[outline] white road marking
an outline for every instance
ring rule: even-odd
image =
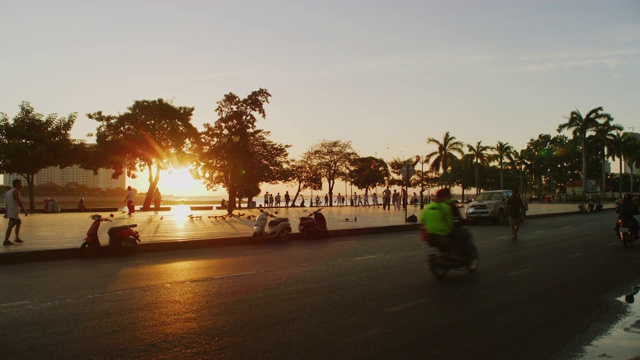
[[[547,231],[545,230],[536,230],[538,231],[534,231],[534,233],[543,233]]]
[[[258,273],[256,272],[246,272],[244,273],[240,273],[225,275],[217,276],[215,277],[211,277],[211,279],[219,279],[233,277],[250,275]]]
[[[114,265],[129,264],[142,263],[147,261],[141,260],[140,261],[122,262],[114,263],[110,263],[95,265],[98,266],[109,266]]]
[[[371,255],[373,256],[369,256],[354,258],[354,260],[358,260],[365,259],[373,258],[383,256],[381,255]]]
[[[0,307],[7,307],[14,306],[25,305],[30,304],[30,301],[18,301],[20,302],[16,302],[10,303],[0,304]]]
[[[495,239],[505,239],[509,237],[507,236],[500,236]]]
[[[422,304],[426,300],[422,299],[420,300],[419,300],[400,305],[390,308],[385,310],[385,312],[393,312],[401,310],[418,305]]]
[[[518,275],[531,271],[531,269],[525,269],[518,271],[507,274],[507,276],[514,276]]]

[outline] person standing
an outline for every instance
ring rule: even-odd
[[[158,214],[162,200],[162,196],[160,191],[159,188],[156,187],[153,200],[155,209],[155,214]]]
[[[278,192],[275,198],[275,205],[278,209],[281,205],[281,196],[279,192]]]
[[[399,194],[394,188],[394,191],[392,197],[392,203],[394,207],[394,211],[395,210],[399,209]]]
[[[511,196],[507,200],[507,210],[509,218],[509,222],[511,235],[511,239],[513,240],[517,238],[519,227],[521,221],[521,217],[525,210],[525,207],[523,202],[519,195],[518,189],[513,189]]]
[[[14,245],[14,243],[9,240],[13,228],[15,227],[15,243],[23,243],[23,241],[19,235],[22,221],[19,216],[21,210],[25,212],[25,218],[28,214],[21,201],[20,192],[22,188],[22,180],[18,179],[14,179],[12,182],[13,189],[8,190],[5,195],[6,209],[6,215],[9,219],[8,226],[3,244],[5,246]]]
[[[272,193],[270,193],[269,196],[269,207],[272,208],[274,207],[274,198]]]
[[[131,186],[128,186],[127,189],[125,200],[128,210],[128,215],[132,215],[135,211],[134,202],[134,194]]]
[[[289,206],[290,199],[290,195],[289,194],[287,190],[284,196],[285,204],[285,208],[288,208]]]
[[[342,206],[342,197],[341,193],[339,193],[336,199],[336,204],[339,208],[340,207]]]
[[[387,210],[391,210],[390,209],[391,191],[390,190],[388,186],[385,189],[382,194],[383,196],[383,211],[385,208],[386,205]]]
[[[269,202],[269,194],[267,191],[264,196],[264,208],[268,208]]]
[[[329,197],[328,194],[325,194],[324,201],[325,206],[329,206],[330,205],[329,201]]]

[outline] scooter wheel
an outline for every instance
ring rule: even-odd
[[[438,264],[438,260],[434,259],[430,262],[430,269],[433,274],[439,279],[443,279],[446,275],[448,271],[448,267],[441,265],[443,264]]]
[[[83,242],[80,248],[81,252],[81,257],[84,258],[90,257],[93,253],[91,246],[85,241],[86,242]]]

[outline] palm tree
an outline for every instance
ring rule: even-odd
[[[493,149],[489,146],[485,146],[481,144],[481,141],[478,141],[476,146],[468,145],[467,146],[469,154],[473,160],[475,171],[475,181],[476,195],[480,193],[478,181],[479,183],[479,173],[480,165],[488,165],[492,158],[492,156],[487,152]]]
[[[621,152],[624,159],[630,170],[630,188],[629,192],[633,194],[633,172],[634,166],[637,160],[640,153],[640,141],[634,136],[628,133],[623,134],[622,148]]]
[[[606,146],[608,156],[613,159],[616,158],[619,160],[619,198],[622,199],[622,183],[623,163],[622,150],[623,143],[625,136],[619,131],[617,131],[613,134],[609,134],[609,141]]]
[[[449,161],[453,158],[457,158],[455,154],[462,156],[463,152],[462,148],[464,144],[456,139],[455,137],[450,135],[448,131],[444,134],[442,141],[439,141],[434,138],[428,138],[426,142],[428,144],[437,144],[437,150],[429,154],[425,155],[425,161],[430,162],[432,158],[434,158],[430,168],[436,171],[440,168],[442,171],[444,184],[448,187],[447,174],[449,165]]]
[[[499,140],[495,147],[492,148],[493,151],[495,151],[494,158],[498,161],[500,172],[500,188],[504,190],[503,177],[503,173],[504,163],[505,159],[509,159],[509,158],[514,151],[514,148],[508,143],[504,143]]]
[[[514,149],[510,154],[506,156],[509,162],[509,166],[513,168],[518,170],[519,178],[519,188],[521,192],[524,190],[524,178],[523,180],[524,167],[529,165],[526,158],[525,150],[515,151]]]
[[[603,122],[596,124],[594,132],[595,132],[595,136],[598,140],[598,144],[600,147],[599,152],[601,156],[602,178],[602,192],[605,192],[606,171],[605,164],[607,156],[606,150],[607,146],[614,140],[612,138],[614,131],[620,131],[624,130],[624,127],[618,124],[612,124],[613,118],[611,117],[603,117]]]
[[[609,114],[603,112],[602,106],[589,111],[584,118],[582,115],[577,109],[571,112],[569,116],[564,118],[568,119],[567,123],[559,125],[557,132],[559,133],[567,129],[572,129],[572,135],[580,139],[582,148],[582,186],[583,194],[586,194],[587,176],[587,136],[590,131],[594,130],[598,123],[598,120],[603,119],[612,118]]]

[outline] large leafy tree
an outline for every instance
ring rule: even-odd
[[[586,194],[587,178],[587,137],[590,131],[594,130],[598,124],[598,120],[603,119],[612,118],[609,114],[603,112],[603,107],[598,107],[591,110],[584,116],[577,110],[572,111],[568,117],[564,117],[569,121],[558,126],[557,132],[560,133],[565,130],[571,130],[573,137],[578,139],[581,141],[582,161],[582,186],[583,194]]]
[[[285,168],[288,162],[288,146],[271,141],[268,137],[270,133],[257,128],[256,124],[258,117],[267,118],[264,105],[268,103],[271,96],[267,90],[259,89],[251,93],[245,98],[241,98],[233,93],[226,94],[222,100],[218,101],[216,111],[218,118],[214,124],[204,124],[204,129],[200,134],[197,156],[193,160],[195,177],[202,179],[207,189],[214,190],[221,186],[227,190],[229,198],[227,211],[231,213],[237,207],[236,199],[240,200],[246,196],[251,202],[252,197],[258,195],[260,184],[277,182],[287,179]]]
[[[358,156],[352,146],[350,141],[346,142],[338,140],[324,140],[311,147],[308,151],[303,154],[304,161],[311,163],[314,167],[328,183],[328,190],[331,205],[333,202],[333,190],[336,180],[341,179],[349,179],[349,164]]]
[[[441,141],[431,137],[427,139],[427,144],[434,144],[438,147],[436,150],[426,155],[425,158],[427,162],[431,162],[431,170],[442,170],[443,180],[445,186],[449,186],[447,175],[450,161],[454,158],[457,158],[456,154],[463,156],[463,143],[459,141],[447,131],[444,135]]]
[[[350,173],[349,177],[353,185],[360,189],[365,189],[366,191],[379,185],[385,185],[385,180],[389,178],[389,167],[383,159],[368,156],[370,157],[360,157],[353,160],[350,165]]]
[[[300,193],[306,189],[316,190],[318,191],[322,190],[322,178],[320,173],[314,169],[313,164],[309,163],[305,158],[301,158],[301,159],[290,164],[285,170],[285,174],[286,182],[290,182],[295,184],[297,189],[295,194],[291,199],[291,203],[295,204]]]
[[[515,149],[507,142],[498,141],[495,147],[491,149],[495,152],[493,157],[498,163],[499,168],[500,172],[500,188],[504,190],[504,169],[505,161],[509,161]]]
[[[36,112],[29,102],[21,102],[18,114],[10,121],[6,113],[0,113],[0,173],[9,174],[17,174],[25,179],[28,190],[30,210],[34,210],[34,177],[39,171],[52,166],[58,166],[65,167],[71,165],[77,161],[77,148],[81,145],[70,138],[70,132],[78,115],[74,112],[66,117],[60,117],[56,114],[44,115]]]
[[[476,145],[477,146],[467,145],[468,150],[468,154],[471,158],[474,165],[475,177],[475,181],[476,195],[479,194],[480,190],[479,182],[480,168],[481,165],[487,166],[492,159],[493,158],[489,152],[492,148],[489,146],[482,145],[482,141],[478,141]]]
[[[187,163],[192,145],[198,134],[197,130],[191,123],[194,107],[178,107],[162,99],[136,101],[129,107],[127,112],[119,115],[105,115],[100,111],[86,115],[99,123],[96,136],[97,148],[97,156],[93,166],[102,166],[114,169],[114,177],[118,177],[125,172],[130,177],[136,177],[136,172],[147,169],[149,185],[142,209],[148,209],[152,202],[154,191],[160,178],[160,170],[175,166],[180,166]]]

